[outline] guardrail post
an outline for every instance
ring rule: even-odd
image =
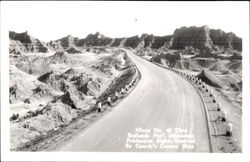
[[[116,101],[119,97],[119,93],[117,92],[115,92],[115,95]]]
[[[201,80],[199,78],[198,80],[198,84],[200,85],[201,84]]]
[[[195,77],[195,82],[198,83],[198,79],[199,78]]]
[[[102,112],[101,111],[102,105],[100,101],[97,106],[98,108],[98,113]]]
[[[212,90],[210,90],[210,92],[209,96],[212,97],[213,97]]]
[[[226,120],[226,113],[223,109],[221,116],[222,115],[221,117],[223,122],[227,121]]]
[[[204,81],[203,83],[202,81],[202,88],[206,88],[205,85]]]
[[[226,131],[226,135],[230,137],[232,136],[232,125],[233,124],[229,123],[227,125]]]
[[[124,94],[124,89],[122,87],[121,92],[121,94]]]
[[[126,85],[125,88],[126,91],[128,91],[128,85]]]
[[[219,102],[217,105],[217,111],[221,111],[221,104]]]
[[[203,88],[203,82],[200,80],[199,84],[200,88]]]
[[[111,97],[108,97],[107,100],[109,106],[111,106]]]
[[[216,100],[214,95],[212,98],[213,99],[213,103],[216,103]]]

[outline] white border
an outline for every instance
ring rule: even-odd
[[[68,153],[62,152],[9,152],[10,145],[9,134],[9,115],[5,115],[9,113],[9,97],[8,93],[9,89],[9,73],[8,66],[9,68],[8,35],[8,28],[7,24],[9,23],[8,17],[5,15],[6,11],[6,4],[9,2],[1,2],[1,71],[1,160],[4,161],[242,161],[250,161],[250,141],[248,137],[250,136],[249,125],[250,121],[249,120],[250,113],[249,104],[250,95],[249,88],[249,16],[248,20],[242,20],[242,24],[239,24],[245,32],[245,34],[243,37],[243,70],[242,74],[243,78],[243,122],[242,127],[243,133],[242,142],[242,153],[229,154],[207,153],[109,153],[87,152],[66,152]],[[244,3],[247,7],[250,4],[247,2],[237,2],[240,3]],[[249,9],[250,8],[246,7],[247,11],[248,15],[249,15]],[[232,3],[233,6],[235,2],[223,2],[226,3]],[[126,2],[131,4],[132,6],[134,2]],[[69,2],[63,2],[66,3],[71,3]],[[104,2],[98,2],[101,3],[106,3]]]

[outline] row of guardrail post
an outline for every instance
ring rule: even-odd
[[[133,63],[133,67],[134,67],[136,71],[135,70],[135,74],[133,78],[130,82],[130,83],[126,85],[118,91],[115,92],[114,95],[111,95],[107,97],[106,101],[98,102],[97,105],[97,111],[98,113],[102,112],[103,105],[106,103],[109,105],[107,106],[111,106],[111,105],[114,100],[114,102],[116,101],[127,93],[128,93],[129,90],[136,84],[138,75],[138,72],[134,64]],[[114,99],[112,102],[112,98]]]
[[[226,111],[221,108],[221,104],[216,102],[216,97],[211,89],[209,89],[205,82],[202,81],[202,80],[186,71],[184,71],[179,69],[173,68],[171,68],[169,69],[185,77],[191,81],[192,81],[198,85],[201,89],[211,97],[212,101],[212,102],[216,104],[216,110],[219,111],[220,115],[220,118],[222,122],[226,122],[226,132],[225,132],[227,136],[232,136],[232,131],[233,127],[231,123],[227,121]]]

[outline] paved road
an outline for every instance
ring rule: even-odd
[[[181,77],[172,72],[157,66],[127,51],[128,54],[137,66],[142,76],[141,80],[132,92],[111,111],[87,129],[81,132],[68,143],[61,147],[59,151],[115,151],[113,152],[124,151],[128,152],[133,151],[163,151],[186,152],[210,152],[209,144],[209,140],[204,109],[201,98],[191,84]],[[194,148],[191,147],[187,148],[180,147],[179,143],[177,148],[165,148],[166,145],[161,145],[162,149],[158,144],[156,149],[151,145],[140,144],[136,146],[133,143],[130,149],[125,147],[128,133],[135,134],[135,129],[137,128],[151,129],[151,133],[154,128],[158,128],[162,130],[179,128],[187,130],[187,134],[194,135],[195,142],[193,144]],[[168,145],[168,147],[175,145],[172,140]],[[144,146],[150,148],[138,148]]]

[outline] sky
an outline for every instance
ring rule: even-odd
[[[209,28],[217,29],[221,29],[227,32],[232,32],[241,37],[244,35],[245,29],[243,23],[249,15],[249,3],[245,2],[137,2],[93,2],[89,1],[85,2],[48,1],[46,2],[5,2],[3,5],[4,13],[7,19],[7,25],[10,31],[21,32],[27,31],[33,36],[43,41],[47,42],[51,40],[55,40],[66,36],[71,35],[75,37],[84,38],[90,33],[94,33],[99,32],[109,37],[125,37],[144,34],[143,33],[153,34],[160,36],[173,34],[174,30],[183,26],[201,26],[208,25]]]

